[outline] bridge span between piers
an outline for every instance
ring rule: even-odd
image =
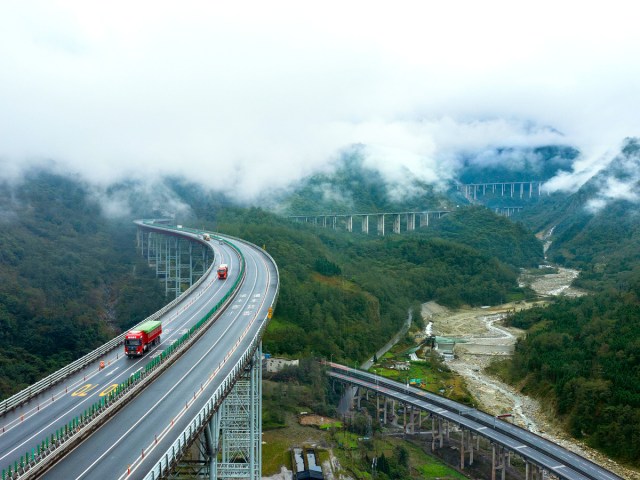
[[[371,373],[328,362],[328,375],[337,381],[357,388],[359,393],[354,400],[359,403],[365,395],[371,394],[375,395],[377,413],[385,422],[390,408],[395,409],[396,402],[403,405],[405,433],[415,433],[425,421],[431,424],[431,450],[443,447],[445,441],[450,442],[454,436],[460,453],[460,469],[474,462],[474,452],[479,450],[481,438],[491,451],[492,480],[496,479],[498,474],[504,480],[510,455],[514,454],[522,458],[525,463],[525,479],[530,480],[548,478],[548,474],[563,480],[623,480],[619,476],[572,452],[529,431],[478,410],[438,395],[405,385]],[[381,407],[380,397],[384,401]]]
[[[180,296],[150,318],[163,322],[162,341],[139,360],[123,357],[121,336],[0,404],[0,465],[5,479],[29,478],[74,479],[88,478],[147,479],[167,478],[171,473],[188,468],[202,478],[261,478],[261,339],[276,302],[279,285],[278,270],[272,258],[260,248],[236,238],[141,220],[138,224],[147,259],[153,258],[169,296],[175,292]],[[225,280],[218,279],[212,263],[204,269],[214,255],[218,263],[228,263],[230,276]],[[176,243],[186,238],[205,247],[207,252]],[[184,459],[195,443],[200,453],[194,458]],[[198,258],[177,257],[189,251]],[[204,274],[196,281],[194,272]]]

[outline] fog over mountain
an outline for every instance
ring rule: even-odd
[[[134,2],[33,1],[0,3],[0,177],[18,179],[26,166],[43,165],[60,172],[72,172],[99,186],[129,178],[155,179],[167,175],[180,175],[248,202],[266,189],[290,185],[303,176],[330,168],[333,160],[354,145],[361,145],[368,165],[380,170],[390,183],[400,183],[410,176],[434,186],[455,177],[465,158],[478,162],[504,161],[498,149],[570,144],[581,152],[571,169],[549,182],[549,188],[575,190],[613,158],[625,137],[640,135],[640,118],[635,111],[640,99],[640,65],[635,60],[640,41],[634,15],[626,14],[627,4],[615,1],[602,5],[544,1],[526,5],[506,1],[429,3],[412,1],[395,4],[359,1],[310,4],[289,1],[263,2]]]

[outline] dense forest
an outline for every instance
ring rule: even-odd
[[[276,313],[265,337],[265,348],[273,353],[301,356],[318,355],[348,361],[365,359],[401,326],[413,302],[435,300],[449,306],[491,304],[510,298],[522,298],[528,293],[516,287],[517,268],[541,260],[541,247],[528,232],[483,209],[459,209],[438,227],[427,232],[380,237],[324,230],[297,224],[260,209],[245,209],[228,206],[224,198],[177,179],[167,179],[164,186],[177,204],[188,205],[188,211],[178,221],[243,237],[265,247],[275,257],[281,272],[281,293]],[[0,354],[2,395],[8,395],[92,349],[166,303],[160,287],[134,250],[135,230],[130,218],[118,220],[107,219],[89,188],[77,180],[43,172],[33,172],[17,185],[3,185],[0,195],[4,228],[0,235],[0,257],[2,281],[0,288],[0,335],[6,347]],[[111,188],[110,194],[137,201],[136,217],[147,214],[154,202],[138,196],[138,187],[124,184]]]
[[[318,355],[348,361],[365,359],[398,329],[407,316],[409,307],[417,301],[435,300],[450,307],[497,303],[509,299],[521,299],[528,293],[517,287],[517,268],[532,259],[540,260],[542,256],[540,245],[523,229],[506,228],[504,234],[512,241],[504,243],[504,251],[498,253],[503,219],[491,214],[487,217],[484,209],[473,209],[465,215],[469,226],[458,225],[457,235],[462,238],[471,237],[478,224],[482,223],[497,236],[490,253],[448,239],[436,238],[436,234],[406,234],[381,237],[341,232],[293,223],[259,209],[245,210],[227,210],[215,220],[222,231],[238,236],[265,247],[278,263],[281,276],[281,292],[275,316],[265,336],[265,350],[275,353],[293,355]],[[526,252],[518,265],[508,265],[494,256],[494,251],[507,258],[509,249]],[[473,222],[476,214],[483,221]]]
[[[0,396],[4,398],[93,349],[161,307],[166,302],[164,293],[144,262],[136,256],[134,248],[135,229],[131,222],[107,220],[85,186],[76,180],[42,172],[34,172],[17,185],[0,184],[0,343]]]

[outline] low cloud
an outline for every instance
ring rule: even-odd
[[[638,191],[640,184],[640,142],[636,139],[627,139],[622,148],[622,152],[617,155],[608,163],[607,168],[601,171],[592,181],[597,188],[597,192],[594,198],[590,199],[586,208],[594,213],[606,207],[610,202],[621,201],[636,203],[640,202],[640,195]]]
[[[143,1],[97,4],[78,1],[38,1],[25,4],[12,2],[0,4],[0,103],[0,165],[2,177],[18,178],[23,167],[51,163],[62,171],[75,172],[105,191],[110,183],[133,179],[150,183],[164,175],[180,175],[248,203],[265,191],[290,186],[306,175],[326,169],[332,158],[356,144],[363,144],[366,165],[379,170],[401,192],[409,176],[437,186],[456,176],[463,160],[471,155],[479,162],[497,162],[499,148],[526,148],[557,143],[576,146],[582,153],[572,169],[549,182],[549,188],[575,189],[606,163],[607,155],[624,137],[640,133],[640,118],[634,108],[640,98],[640,64],[634,61],[640,37],[633,15],[620,15],[621,5],[580,6],[580,23],[573,8],[543,1],[523,15],[522,6],[501,2],[470,3],[464,7],[408,1],[401,8],[361,2],[329,2],[314,10],[295,2],[244,5],[197,2],[184,5]],[[113,196],[108,212],[120,212],[126,205]]]
[[[90,193],[94,201],[100,205],[103,214],[109,218],[131,218],[132,216],[153,215],[160,217],[184,218],[190,216],[192,212],[189,206],[180,199],[176,195],[161,179],[153,181],[144,181],[130,182],[120,187],[116,186],[102,187],[98,185],[93,187]]]

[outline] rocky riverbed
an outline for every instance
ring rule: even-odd
[[[533,302],[512,303],[496,306],[451,311],[431,301],[422,305],[422,314],[425,320],[433,322],[432,328],[434,335],[452,337],[465,341],[456,344],[455,351],[456,358],[447,364],[465,378],[468,386],[478,403],[477,407],[494,415],[512,414],[513,422],[547,438],[609,469],[626,479],[640,480],[640,473],[625,468],[596,451],[567,436],[558,425],[554,423],[539,402],[520,393],[512,387],[485,373],[484,368],[496,358],[508,358],[512,353],[517,338],[525,332],[520,330],[503,326],[502,321],[509,312],[547,303],[543,299]],[[585,293],[570,285],[579,273],[575,270],[546,266],[541,271],[523,272],[520,279],[521,285],[528,285],[543,297],[560,295],[567,296],[579,296]]]

